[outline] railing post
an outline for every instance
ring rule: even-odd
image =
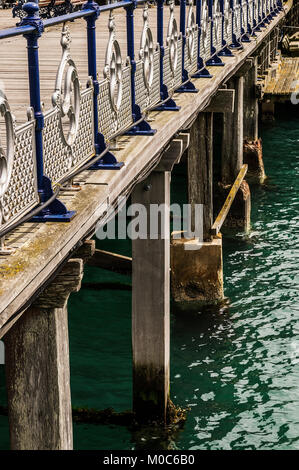
[[[28,34],[24,35],[27,41],[28,72],[29,78],[30,104],[34,111],[34,116],[36,121],[35,132],[36,156],[38,190],[43,203],[43,190],[44,186],[43,181],[43,149],[42,132],[44,125],[44,118],[41,107],[40,90],[39,62],[38,45],[38,39],[42,34],[44,30],[42,19],[39,16],[39,8],[38,3],[30,2],[23,5],[23,10],[27,13],[27,17],[23,19],[20,25],[21,26],[29,25],[35,27],[34,31]]]
[[[201,23],[201,16],[202,0],[197,0],[196,3],[196,22],[198,26],[198,38],[197,59],[197,72],[191,76],[194,78],[212,78],[212,76],[206,68],[203,60],[201,56],[201,36],[202,32]]]
[[[224,64],[216,52],[216,48],[214,46],[213,34],[214,30],[214,25],[213,4],[213,0],[208,0],[208,5],[209,15],[211,23],[210,39],[211,41],[211,57],[206,63],[207,66],[224,66]]]
[[[94,13],[85,18],[87,25],[87,36],[88,58],[88,73],[92,78],[94,92],[93,97],[94,124],[95,154],[100,155],[106,148],[104,137],[99,131],[98,107],[99,85],[97,70],[96,41],[96,22],[100,14],[100,6],[93,0],[87,0],[83,7],[86,10],[93,10]],[[122,161],[119,163],[111,152],[108,152],[88,169],[93,170],[106,169],[120,169],[123,165]]]
[[[156,107],[156,110],[163,111],[179,111],[180,107],[176,105],[175,101],[171,98],[169,96],[168,92],[167,87],[164,83],[164,76],[163,63],[165,51],[164,46],[163,32],[164,16],[164,0],[157,0],[157,40],[159,44],[160,48],[160,94],[162,103]]]
[[[179,93],[181,92],[185,93],[186,92],[197,93],[198,91],[194,85],[190,80],[187,70],[185,68],[185,56],[186,34],[186,0],[180,0],[180,31],[182,34],[182,84],[179,89],[175,91]]]
[[[143,119],[140,108],[135,101],[135,82],[136,66],[134,46],[134,11],[137,6],[136,0],[133,0],[132,4],[125,6],[126,14],[127,44],[127,54],[130,58],[131,70],[131,91],[132,113],[133,123],[138,123],[131,128],[127,133],[129,135],[153,135],[157,132]]]
[[[33,109],[36,123],[35,132],[36,157],[38,190],[41,203],[46,202],[53,194],[53,192],[50,179],[44,175],[43,152],[43,138],[42,134],[44,126],[44,118],[42,110],[40,94],[40,82],[39,67],[38,40],[41,36],[44,29],[43,22],[39,15],[38,0],[36,2],[32,1],[24,4],[23,9],[27,15],[20,23],[19,26],[34,26],[34,32],[23,34],[27,41],[28,72],[29,78],[30,105]],[[39,215],[35,216],[32,220],[36,222],[57,221],[69,221],[75,215],[75,211],[67,211],[66,207],[57,199],[45,209],[41,211]]]

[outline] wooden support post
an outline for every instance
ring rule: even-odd
[[[258,133],[258,99],[256,91],[257,75],[257,57],[255,57],[250,68],[244,76],[244,148],[243,161],[248,165],[247,180],[252,183],[263,183],[266,177],[264,169],[262,150],[262,143]]]
[[[213,187],[213,113],[206,112],[199,114],[190,131],[190,144],[188,150],[188,200],[192,207],[192,218],[191,229],[194,230],[194,204],[203,204],[203,238],[205,242],[211,240],[211,228],[213,221],[213,194],[212,196]]]
[[[149,216],[147,226],[147,239],[140,239],[132,240],[132,331],[133,353],[133,407],[139,421],[149,421],[160,420],[165,421],[169,396],[169,345],[170,341],[169,332],[169,298],[170,245],[169,236],[170,231],[169,218],[170,192],[170,172],[153,172],[145,181],[136,186],[132,194],[132,202],[144,205],[149,215],[151,204],[164,204],[162,211],[163,224],[160,224],[157,235],[157,239],[150,239],[149,232]],[[168,236],[163,239],[163,233]]]
[[[164,422],[168,421],[169,393],[170,332],[170,219],[169,215],[170,203],[170,187],[171,171],[175,163],[179,161],[189,142],[189,135],[182,133],[173,141],[163,154],[159,164],[146,180],[137,185],[132,194],[132,203],[141,204],[146,210],[147,224],[142,238],[132,239],[132,334],[133,356],[133,408],[139,422],[160,421]],[[150,222],[150,216],[151,210],[155,211],[158,207],[161,215],[159,223],[154,232]]]
[[[222,205],[233,183],[237,177],[243,164],[243,134],[244,94],[244,77],[238,75],[228,83],[229,88],[235,87],[235,104],[233,113],[224,113],[223,124],[222,153],[222,181],[219,188],[220,192],[221,205]],[[223,226],[243,231],[248,231],[250,226],[250,189],[245,179],[241,185],[239,190],[233,203],[229,214]]]
[[[79,290],[83,273],[83,259],[76,258],[68,261],[50,284],[10,329],[6,334],[4,338],[6,354],[6,377],[11,449],[16,450],[69,450],[73,447],[69,357],[68,323],[67,302],[70,294]],[[85,246],[94,252],[94,242],[87,241],[76,253],[84,259],[88,258]]]
[[[229,82],[229,88],[234,88],[235,92],[234,113],[224,113],[223,118],[223,129],[222,152],[222,184],[231,184],[236,178],[240,170],[243,163],[243,101],[244,77],[240,76]]]

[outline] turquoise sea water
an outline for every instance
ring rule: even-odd
[[[125,449],[170,447],[180,449],[299,449],[299,337],[298,208],[299,117],[284,115],[263,130],[264,161],[268,179],[264,186],[252,188],[252,229],[248,237],[224,238],[225,295],[231,300],[228,312],[208,312],[203,315],[171,313],[171,395],[174,402],[181,406],[191,406],[184,429],[167,440],[156,431],[148,429],[133,434],[124,427],[74,424],[74,441],[76,449]],[[118,411],[129,409],[131,405],[131,290],[92,290],[84,288],[70,299],[70,331],[72,398],[73,406],[86,406],[101,409],[112,407]],[[130,278],[88,267],[84,282],[115,282],[130,284]],[[180,203],[184,198],[183,177],[179,170],[173,178],[173,200]],[[0,415],[0,449],[9,448],[7,418]],[[130,249],[128,242],[104,242],[101,247],[128,254]],[[4,376],[3,366],[0,366],[0,405],[5,403]]]

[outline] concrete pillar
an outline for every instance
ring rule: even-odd
[[[143,239],[132,240],[132,334],[133,356],[133,408],[136,413],[138,421],[166,421],[169,396],[169,366],[170,354],[169,350],[170,340],[169,332],[170,326],[169,300],[170,292],[170,233],[169,216],[170,194],[170,171],[153,171],[147,179],[136,186],[132,194],[132,203],[142,204],[147,212],[147,225]],[[152,204],[161,205],[161,222],[157,228],[155,236],[150,236],[150,227],[149,220],[150,208]]]
[[[257,73],[257,56],[253,60],[253,64],[244,77],[244,124],[243,128],[244,132],[244,150],[243,161],[248,165],[248,169],[246,177],[249,183],[263,183],[266,177],[264,169],[262,150],[262,142],[259,137],[258,126],[258,111],[259,107],[258,102],[258,98],[256,93]]]
[[[67,302],[70,294],[79,290],[83,273],[83,263],[94,249],[94,241],[87,241],[77,252],[78,258],[69,260],[49,285],[4,336],[6,356],[6,378],[11,450],[69,450],[73,448],[69,355],[68,323]]]
[[[235,88],[235,100],[233,113],[224,113],[223,118],[222,158],[222,181],[220,185],[220,198],[224,201],[230,189],[240,170],[243,163],[243,118],[244,108],[243,104],[244,96],[244,76],[237,76],[229,82],[229,88]],[[243,181],[224,224],[224,227],[231,228],[236,228],[242,231],[248,231],[250,227],[250,190],[246,181]]]

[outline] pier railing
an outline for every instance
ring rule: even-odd
[[[31,219],[37,221],[69,221],[74,215],[57,198],[60,187],[85,168],[108,170],[120,169],[123,165],[117,161],[110,148],[110,142],[123,132],[133,135],[153,135],[155,131],[146,120],[147,113],[154,108],[161,111],[179,110],[174,98],[175,93],[186,92],[197,93],[196,87],[191,81],[192,77],[210,77],[206,67],[224,65],[220,57],[232,54],[232,50],[242,48],[242,44],[273,19],[282,8],[280,0],[198,0],[194,5],[192,0],[180,0],[179,22],[174,15],[174,0],[167,2],[157,0],[156,8],[149,8],[145,0],[125,0],[107,5],[100,6],[92,0],[88,0],[81,11],[44,20],[40,19],[38,3],[28,2],[23,5],[24,17],[18,27],[0,31],[0,39],[22,36],[27,43],[28,74],[30,98],[27,123],[17,126],[3,89],[0,98],[0,111],[4,124],[6,145],[0,146],[0,238],[22,222]],[[61,41],[62,55],[53,91],[51,108],[44,111],[41,100],[40,84],[39,41],[47,27],[62,24]],[[85,19],[87,24],[88,81],[85,87],[80,86],[77,67],[72,57],[70,32],[66,23],[81,18]],[[108,39],[103,70],[98,67],[96,26],[99,15],[109,10],[108,29]],[[125,9],[127,46],[126,56],[122,57],[114,14],[116,9]],[[139,50],[135,51],[134,12],[138,5],[143,9],[143,22]],[[149,24],[149,18],[154,16],[157,26],[157,36],[155,39]],[[168,9],[168,22],[165,28],[164,13]]]

